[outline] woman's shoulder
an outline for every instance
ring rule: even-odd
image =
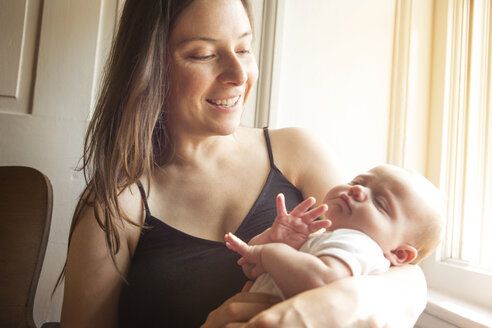
[[[118,201],[118,205],[124,214],[131,223],[138,225],[143,225],[145,217],[144,214],[145,212],[143,195],[140,191],[137,183],[133,183],[120,192],[117,199]],[[145,183],[141,185],[144,190],[149,190],[145,187]]]
[[[310,146],[315,143],[315,139],[306,129],[295,127],[288,127],[290,128],[272,129],[268,129],[268,135],[273,153],[274,151],[275,163],[279,157],[279,162],[283,162],[281,158],[292,155],[294,153],[300,156],[304,154],[310,154]],[[265,134],[262,128],[240,127],[238,130],[238,136],[244,143],[248,143],[251,146],[265,145]]]
[[[315,142],[315,138],[305,129],[297,127],[287,127],[289,128],[271,129],[268,128],[268,135],[273,148],[275,152],[282,152],[286,150],[298,152],[309,152],[309,145],[311,145]],[[254,128],[241,126],[237,131],[237,136],[242,140],[252,143],[259,143],[264,144],[265,140],[264,132],[262,128]]]
[[[288,128],[273,129],[269,129],[269,133],[272,143],[275,143],[276,146],[281,149],[289,149],[293,151],[300,152],[309,150],[310,146],[316,143],[316,139],[314,137],[307,129],[298,127],[286,127]],[[293,149],[290,147],[294,147]]]
[[[344,180],[345,173],[341,164],[337,156],[331,150],[328,143],[322,143],[315,137],[313,133],[304,128],[292,127],[275,130],[270,130],[269,132],[276,165],[289,180],[307,196],[322,197],[327,190]]]
[[[309,158],[313,159],[316,154],[316,150],[320,148],[318,143],[312,134],[307,129],[296,127],[289,127],[287,128],[275,129],[269,130],[269,134],[276,165],[285,173],[291,170],[299,170],[306,165],[306,159]]]
[[[262,142],[264,139],[263,129],[259,128],[250,127],[244,126],[239,126],[236,131],[234,136],[243,142],[248,142],[255,143]]]
[[[141,196],[136,183],[127,187],[118,194],[117,199],[117,203],[121,213],[126,218],[122,220],[116,219],[113,221],[120,237],[127,241],[130,250],[136,245],[140,231],[140,226],[143,225],[145,217],[144,212],[144,207]],[[77,222],[79,233],[94,234],[98,234],[102,233],[101,224],[105,222],[103,209],[109,205],[99,204],[90,190],[86,189],[79,202],[79,212]],[[98,218],[95,217],[97,213]]]

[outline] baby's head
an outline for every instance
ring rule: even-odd
[[[407,263],[417,263],[430,254],[437,246],[441,239],[443,220],[443,199],[442,194],[432,183],[416,172],[389,165],[380,165],[363,174],[357,176],[350,183],[336,186],[329,191],[325,197],[324,201],[328,206],[326,217],[332,221],[331,230],[343,228],[358,230],[364,232],[379,244],[385,255],[393,265],[399,265]]]

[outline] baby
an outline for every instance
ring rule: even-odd
[[[277,200],[277,217],[272,228],[257,236],[248,245],[230,233],[225,236],[226,246],[243,256],[238,262],[249,279],[257,279],[249,291],[268,293],[284,298],[288,298],[309,289],[319,287],[341,278],[353,275],[374,274],[387,270],[391,265],[416,264],[431,253],[440,243],[443,219],[441,214],[442,200],[440,191],[420,174],[390,165],[380,165],[353,179],[350,183],[336,186],[326,193],[323,205],[310,211],[305,212],[315,201],[311,198],[302,202],[288,215],[281,195]],[[324,226],[330,230],[308,236],[309,232]],[[319,215],[325,212],[328,220],[312,221],[315,215]]]

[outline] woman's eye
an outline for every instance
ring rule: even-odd
[[[212,59],[215,56],[213,55],[204,55],[202,56],[191,56],[190,58],[194,59],[195,60],[204,61]]]
[[[238,54],[242,54],[243,55],[252,53],[251,52],[251,51],[247,49],[243,50],[237,51]]]

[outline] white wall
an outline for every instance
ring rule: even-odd
[[[432,1],[424,0],[413,1],[361,0],[309,0],[301,1],[279,0],[281,30],[277,38],[275,69],[276,75],[270,119],[270,127],[302,126],[306,128],[335,151],[352,175],[383,162],[412,167],[425,174],[425,166],[429,88],[430,77],[429,72],[432,20]],[[401,157],[404,151],[410,151],[414,156]]]
[[[388,135],[388,125],[395,12],[395,2],[384,0],[356,0],[334,1],[320,0],[290,1],[286,0],[284,10],[283,34],[281,36],[281,60],[279,67],[278,107],[272,115],[270,125],[274,127],[297,126],[308,128],[319,138],[331,146],[340,157],[350,172],[358,172],[386,160],[386,147]]]

